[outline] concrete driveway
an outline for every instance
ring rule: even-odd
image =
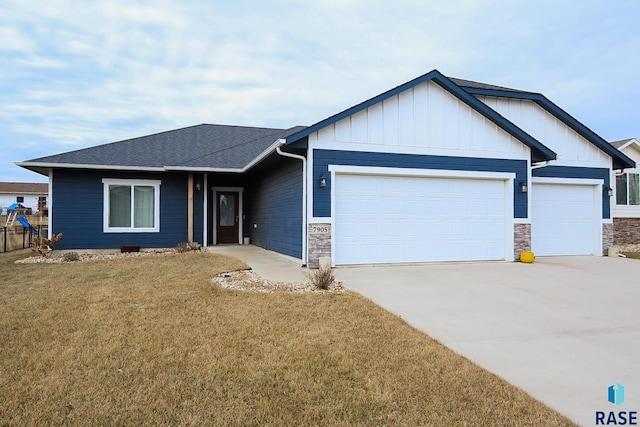
[[[524,390],[582,425],[596,425],[596,411],[640,411],[640,260],[588,256],[576,257],[537,258],[534,264],[502,262],[430,264],[424,265],[338,268],[337,276],[347,288],[356,291],[397,315],[455,351]],[[625,386],[626,401],[617,407],[607,401],[608,387],[617,382]]]

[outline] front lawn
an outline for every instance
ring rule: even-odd
[[[215,273],[245,267],[240,261],[219,255],[199,253],[149,255],[145,257],[60,264],[14,264],[15,260],[30,255],[25,252],[0,254],[0,425],[217,425],[221,426],[364,425],[512,426],[573,425],[567,419],[517,389],[451,351],[357,294],[261,294],[218,288],[211,279]]]

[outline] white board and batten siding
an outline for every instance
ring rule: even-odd
[[[476,111],[435,83],[430,81],[416,86],[325,127],[309,136],[309,148],[316,148],[431,155],[513,159],[528,159],[530,151],[528,147],[513,137]]]
[[[588,141],[574,130],[533,101],[520,99],[509,99],[485,96],[476,97],[552,150],[557,154],[557,160],[552,161],[555,166],[597,167],[609,168],[611,164],[611,157]]]

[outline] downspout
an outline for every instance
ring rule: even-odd
[[[307,230],[308,226],[307,221],[307,170],[306,159],[304,156],[286,152],[282,152],[280,148],[282,146],[287,142],[283,139],[279,139],[277,142],[276,151],[280,156],[297,159],[302,161],[303,173],[303,192],[302,221],[303,225],[302,236],[302,263],[305,267],[307,263]]]
[[[53,236],[53,218],[54,220],[53,213],[54,215],[53,208],[53,183],[54,175],[53,168],[49,169],[48,191],[48,195],[47,206],[48,210],[47,215],[48,215],[47,228],[47,238],[52,240]]]
[[[549,165],[551,161],[549,160],[550,161],[545,161],[540,164],[531,166],[531,170],[532,170],[544,167],[549,166]]]

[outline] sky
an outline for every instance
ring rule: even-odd
[[[0,0],[0,182],[46,182],[48,178],[16,166],[16,162],[203,123],[282,128],[312,124],[437,68],[444,75],[541,93],[609,142],[640,136],[640,32],[637,26],[640,15],[640,3],[635,0],[531,0],[393,0],[223,0],[75,0]]]

